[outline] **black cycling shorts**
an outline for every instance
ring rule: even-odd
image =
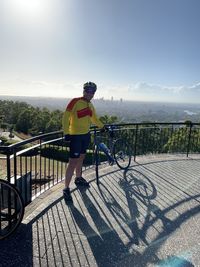
[[[90,133],[86,133],[88,134],[75,135],[71,135],[70,138],[70,158],[79,158],[80,156],[80,154],[85,154],[87,149],[88,149],[90,141]]]

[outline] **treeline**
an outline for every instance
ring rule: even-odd
[[[46,108],[36,108],[24,102],[16,102],[4,100],[4,101],[0,100],[0,127],[5,130],[10,130],[8,131],[14,130],[18,132],[22,132],[26,134],[36,135],[42,132],[42,133],[54,131],[61,129],[61,125],[62,113],[60,110],[50,111]]]
[[[9,131],[16,130],[14,131],[20,132],[34,136],[40,133],[44,133],[61,130],[62,128],[62,118],[63,112],[57,109],[58,110],[51,111],[46,108],[42,108],[34,107],[29,104],[25,102],[12,101],[4,100],[0,100],[0,128]],[[103,123],[109,124],[118,122],[118,118],[115,116],[102,115],[100,118]]]

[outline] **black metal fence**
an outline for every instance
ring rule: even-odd
[[[17,186],[22,194],[26,205],[43,192],[64,179],[66,165],[68,158],[69,149],[68,144],[63,141],[63,133],[58,131],[37,136],[9,146],[0,146],[0,177],[9,181]],[[138,123],[136,124],[115,124],[115,138],[121,137],[126,139],[132,149],[132,155],[135,161],[137,155],[153,154],[158,153],[183,153],[187,156],[191,153],[200,153],[200,124],[184,123]],[[85,161],[84,169],[94,167],[94,146],[93,131],[91,131],[91,143]],[[101,134],[106,144],[107,138],[106,132]]]

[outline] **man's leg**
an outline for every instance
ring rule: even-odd
[[[80,156],[77,163],[76,168],[76,177],[82,177],[82,168],[83,162],[85,158],[85,154],[80,154]]]
[[[85,158],[86,154],[86,150],[88,149],[90,141],[90,133],[88,133],[81,136],[81,147],[79,160],[76,167],[76,177],[80,178],[81,176],[82,178],[82,170],[83,162]]]
[[[69,162],[67,168],[66,167],[65,180],[65,188],[63,189],[63,193],[65,201],[69,202],[73,202],[71,195],[70,189],[69,186],[77,164],[79,158],[69,158]]]
[[[78,186],[82,186],[89,187],[89,183],[82,177],[82,167],[85,156],[85,154],[80,154],[80,156],[76,166],[76,175],[75,184]]]
[[[69,188],[69,185],[71,181],[72,177],[74,173],[74,171],[76,167],[79,160],[79,158],[70,158],[69,161],[66,171],[65,178],[65,188]]]

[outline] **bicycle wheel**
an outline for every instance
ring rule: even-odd
[[[131,151],[130,146],[125,140],[121,139],[117,139],[114,144],[113,149],[113,155],[117,165],[118,165],[118,167],[122,169],[126,169],[130,166],[131,160]]]
[[[13,185],[6,181],[0,179],[0,240],[1,240],[11,235],[17,228],[20,224],[23,218],[24,212],[24,203],[22,198],[17,188]]]

